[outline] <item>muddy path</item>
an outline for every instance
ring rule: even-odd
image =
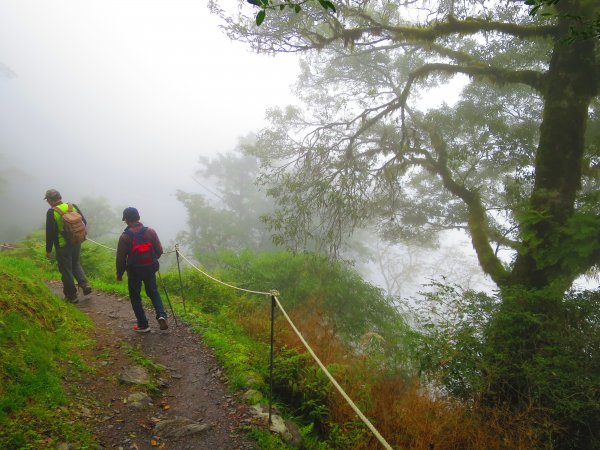
[[[96,372],[88,378],[76,380],[65,380],[72,399],[69,408],[74,418],[83,422],[94,433],[101,448],[144,449],[200,449],[221,450],[258,448],[245,434],[243,428],[256,423],[249,413],[247,405],[239,401],[238,394],[229,392],[226,380],[211,350],[202,343],[201,338],[178,319],[178,325],[169,317],[169,330],[160,331],[156,320],[150,320],[151,333],[134,333],[135,318],[128,297],[121,298],[95,291],[85,297],[80,296],[76,306],[90,317],[95,324],[92,334],[97,343],[86,351]],[[152,382],[158,389],[149,389],[144,385],[131,384],[120,379],[122,373],[136,364],[135,355],[141,355],[166,369],[153,374]],[[140,407],[127,400],[133,393],[147,393],[152,403]],[[176,431],[163,426],[176,420],[191,424]],[[62,295],[60,282],[51,282],[50,286],[57,295]],[[148,318],[154,317],[153,309],[145,306]]]

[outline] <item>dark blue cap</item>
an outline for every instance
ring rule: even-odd
[[[123,212],[123,216],[122,220],[125,221],[135,221],[140,219],[140,217],[139,213],[137,209],[133,207],[127,207]]]

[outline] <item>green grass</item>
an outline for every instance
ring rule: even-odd
[[[261,392],[263,404],[268,401],[269,386],[268,381],[269,357],[268,330],[270,310],[267,299],[262,296],[250,295],[240,295],[229,287],[224,287],[187,267],[182,272],[181,281],[185,295],[185,309],[181,295],[180,277],[177,271],[163,271],[157,282],[164,303],[171,316],[172,311],[164,292],[163,283],[168,292],[170,300],[178,321],[184,321],[202,336],[203,341],[212,349],[223,368],[228,381],[229,388],[235,391],[252,389]],[[114,253],[109,250],[87,243],[82,246],[82,263],[93,288],[121,296],[127,296],[127,282],[116,282],[114,270]],[[42,235],[38,233],[29,237],[17,253],[24,260],[19,263],[15,257],[12,263],[27,265],[14,269],[20,274],[37,270],[36,279],[59,278],[55,262],[46,260],[42,243]],[[263,449],[283,449],[290,448],[279,438],[266,431],[252,428],[249,433],[257,442],[257,447]],[[329,448],[314,431],[310,423],[302,429],[306,448],[313,450]],[[238,323],[240,316],[256,319],[245,323],[246,328],[254,323],[260,329],[252,339]],[[76,316],[76,308],[54,299],[59,307],[69,311],[64,321],[72,321]],[[152,365],[150,361],[131,347],[128,355],[143,365]],[[216,276],[227,281],[236,278],[236,273],[223,273]],[[278,405],[288,419],[293,413],[293,409],[284,405]],[[279,372],[284,366],[280,360],[276,368]],[[14,285],[6,292],[19,292]],[[151,302],[143,296],[144,302],[149,306]],[[56,405],[64,400],[56,399]],[[45,308],[36,308],[41,312]],[[175,324],[172,317],[170,323]]]
[[[63,377],[75,378],[89,375],[90,370],[78,354],[93,342],[87,337],[87,331],[91,325],[89,319],[77,309],[52,294],[42,281],[46,276],[32,260],[0,254],[0,304],[3,314],[0,325],[0,449],[22,449],[53,448],[61,442],[78,443],[78,449],[93,445],[93,438],[90,433],[72,420],[66,410],[69,400],[62,383]]]
[[[65,366],[83,373],[86,369],[76,362],[73,350],[81,339],[81,330],[90,325],[86,316],[75,307],[54,296],[40,280],[60,278],[55,261],[45,259],[42,237],[40,232],[30,235],[11,256],[0,256],[0,269],[11,281],[0,279],[1,302],[10,303],[17,320],[4,316],[16,329],[5,327],[0,321],[0,342],[3,349],[15,345],[9,341],[22,339],[23,349],[13,353],[0,370],[0,378],[6,388],[7,380],[15,386],[7,399],[1,387],[2,400],[12,412],[0,413],[0,430],[11,430],[11,432],[0,431],[0,448],[40,448],[44,438],[55,442],[56,436],[65,436],[63,441],[77,442],[80,448],[85,448],[86,442],[91,442],[91,437],[84,437],[60,412],[69,401],[59,383],[63,373],[60,368]],[[184,320],[203,336],[204,342],[214,350],[227,375],[231,389],[253,388],[266,393],[264,366],[264,355],[268,355],[268,347],[260,348],[237,327],[229,315],[227,304],[235,300],[237,295],[192,271],[184,274],[186,305],[184,312],[183,301],[179,295],[179,278],[177,272],[163,273],[158,283],[163,302],[171,315],[171,309],[164,294],[163,280],[179,322]],[[82,249],[82,263],[93,289],[127,297],[127,282],[116,282],[114,271],[114,253],[85,243]],[[133,347],[126,349],[130,357],[156,373],[162,370]],[[267,433],[258,440],[268,442],[258,448],[287,448],[279,439]],[[40,368],[35,376],[42,379],[29,379],[24,376],[27,366],[25,360]],[[50,386],[44,392],[39,386]],[[150,304],[143,293],[144,303]],[[21,422],[30,424],[23,429]],[[69,359],[71,364],[60,364]],[[56,430],[48,430],[51,424]]]

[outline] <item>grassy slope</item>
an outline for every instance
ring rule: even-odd
[[[243,254],[225,273],[215,274],[220,280],[244,280],[244,287],[257,290],[267,286],[283,286],[282,295],[286,308],[322,360],[343,383],[346,390],[384,435],[391,437],[399,448],[536,448],[537,431],[527,416],[514,418],[503,410],[478,409],[439,395],[430,395],[427,387],[408,377],[412,341],[404,341],[403,321],[391,314],[387,305],[371,301],[370,290],[352,275],[319,268],[315,276],[314,261],[275,255],[258,255],[244,259]],[[15,256],[0,255],[0,301],[3,313],[0,322],[0,449],[53,447],[58,442],[77,442],[82,449],[92,438],[69,421],[64,407],[69,401],[59,382],[67,370],[69,378],[78,377],[87,370],[80,356],[88,321],[77,309],[52,295],[40,280],[59,277],[54,264],[44,259],[41,232],[29,237]],[[158,280],[162,295],[165,284],[176,313],[201,334],[205,343],[212,348],[223,366],[232,389],[253,389],[262,394],[264,403],[269,391],[268,373],[270,301],[265,296],[241,295],[186,267],[181,278],[176,271],[165,270]],[[348,448],[373,448],[377,443],[339,396],[332,395],[329,384],[314,367],[281,315],[277,313],[274,379],[275,399],[288,419],[292,415],[301,423],[307,449]],[[114,280],[114,253],[107,249],[86,243],[82,255],[83,264],[94,288],[126,296],[127,285]],[[372,321],[385,338],[360,353],[349,351],[335,328],[356,339],[350,332],[359,329],[361,335]],[[253,433],[261,449],[288,448],[277,437],[257,429]],[[444,364],[456,353],[453,346],[442,348],[436,360],[430,348],[423,348],[424,356]],[[465,371],[460,358],[455,368]],[[391,361],[391,371],[382,362]],[[188,305],[183,305],[182,290]]]
[[[60,279],[55,262],[46,260],[41,243],[41,233],[34,233],[21,243],[18,250],[0,253],[0,305],[4,313],[0,320],[0,449],[25,449],[54,448],[62,442],[77,443],[79,449],[95,448],[92,435],[74,423],[69,413],[70,395],[60,382],[65,377],[72,379],[89,374],[90,369],[82,358],[83,350],[93,344],[85,330],[93,325],[85,314],[52,293],[42,280]],[[263,377],[256,374],[248,358],[255,343],[248,341],[231,321],[221,313],[207,314],[193,301],[189,303],[185,314],[181,298],[173,296],[175,313],[202,334],[208,345],[212,347],[226,370],[232,390],[249,385],[265,385]],[[85,246],[82,256],[87,274],[94,288],[125,296],[127,292],[126,282],[115,282],[112,255],[101,248]],[[262,430],[253,430],[253,435],[260,449],[282,449],[289,448],[278,437]],[[220,304],[231,300],[231,292],[207,283],[205,292],[215,302]],[[179,280],[172,272],[167,283],[172,288]],[[268,348],[259,353],[268,354]]]
[[[188,270],[183,273],[183,283],[187,301],[187,306],[184,311],[182,298],[178,296],[180,285],[177,272],[165,272],[159,280],[161,291],[163,282],[169,290],[175,313],[193,327],[213,350],[223,366],[232,389],[254,389],[262,394],[262,401],[266,403],[268,394],[268,368],[269,299],[261,296],[240,296],[229,288],[221,286],[194,271]],[[27,315],[27,311],[37,311],[44,316],[65,317],[57,322],[70,322],[75,328],[64,327],[65,336],[59,342],[51,345],[60,350],[54,354],[42,350],[53,358],[49,371],[51,377],[57,380],[62,376],[58,369],[68,352],[70,336],[82,332],[76,327],[84,327],[85,320],[78,322],[77,309],[52,296],[42,284],[33,280],[59,278],[55,263],[47,261],[43,255],[40,234],[35,232],[22,245],[13,258],[3,258],[0,262],[0,270],[5,265],[12,266],[12,282],[3,287],[2,291],[5,298],[16,297],[26,300],[13,302],[19,310],[14,313],[23,316],[25,322],[37,323],[36,328],[44,329],[47,320],[38,320],[36,315]],[[117,283],[114,278],[114,254],[100,247],[86,244],[83,249],[82,261],[93,288],[121,295],[126,295],[126,282]],[[19,435],[10,439],[21,439],[33,448],[47,435],[54,441],[61,436],[70,436],[73,432],[62,430],[50,434],[44,429],[51,424],[56,424],[59,428],[66,418],[49,416],[46,422],[32,423],[30,430],[23,433],[33,435],[31,439]],[[277,436],[256,428],[252,433],[258,444],[259,449],[289,449]],[[289,361],[282,361],[279,354],[274,374],[276,379],[282,379],[287,386],[287,369],[293,366],[298,373],[305,371],[294,363],[299,356],[293,351]],[[331,448],[311,433],[313,418],[309,418],[309,425],[302,427],[306,446],[311,449]],[[48,414],[51,409],[69,402],[61,391],[61,396],[52,402],[44,401],[39,402],[40,415]],[[277,402],[288,415],[307,415],[305,408],[297,409],[297,405],[290,408],[278,402],[285,399],[277,398]],[[15,413],[10,417],[11,423],[31,422],[22,414],[28,414],[18,406]],[[39,294],[31,295],[21,295],[20,285],[34,284]],[[325,400],[319,391],[318,399],[304,396],[298,401],[312,405],[319,400],[317,407],[321,412],[320,401]],[[325,380],[314,380],[308,382],[302,381],[302,385],[316,383],[320,386],[329,386]],[[72,442],[84,442],[84,438],[63,439]],[[40,345],[26,339],[33,350]],[[32,307],[26,305],[35,301],[31,297],[40,300]],[[308,410],[308,416],[312,416],[312,406]],[[16,390],[23,390],[15,382]],[[46,404],[48,411],[41,411]],[[277,335],[281,338],[279,325]],[[22,378],[15,376],[13,382]],[[27,330],[24,335],[31,336]],[[21,448],[17,445],[9,448]],[[51,327],[46,332],[56,329]]]
[[[0,447],[5,449],[54,447],[61,442],[78,442],[83,449],[92,444],[92,436],[71,420],[69,413],[69,401],[62,384],[62,377],[67,376],[72,378],[82,376],[89,370],[79,355],[82,349],[92,343],[86,336],[86,329],[91,326],[87,317],[74,307],[53,295],[43,283],[44,274],[31,260],[0,254],[0,307],[3,312],[0,321]]]

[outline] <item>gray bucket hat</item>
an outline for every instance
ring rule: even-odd
[[[51,200],[57,200],[62,198],[60,193],[58,190],[54,189],[48,189],[45,194],[44,200],[50,199]]]

